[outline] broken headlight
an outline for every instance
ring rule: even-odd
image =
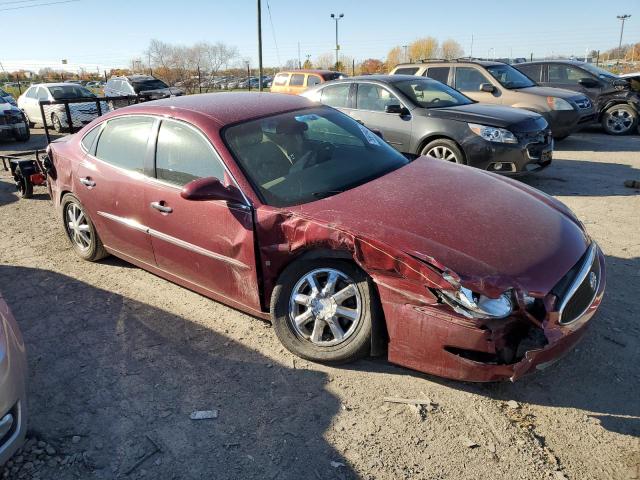
[[[469,318],[504,318],[511,314],[513,309],[510,293],[505,293],[494,299],[485,296],[472,291],[464,287],[460,286],[457,290],[440,290],[442,301],[447,304],[457,312]]]

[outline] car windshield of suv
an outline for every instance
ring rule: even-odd
[[[585,64],[580,65],[583,69],[597,76],[602,79],[614,79],[619,77],[603,69],[588,63],[583,63]]]
[[[337,194],[382,176],[407,164],[407,159],[368,129],[341,112],[327,107],[316,107],[272,116],[236,125],[225,130],[224,137],[229,148],[265,203],[279,207],[301,204]]]
[[[448,86],[437,81],[418,77],[414,79],[394,82],[395,87],[412,101],[416,105],[423,108],[440,108],[471,104],[473,101],[458,91]]]
[[[522,73],[513,67],[505,64],[506,65],[495,65],[486,67],[487,71],[504,87],[508,89],[515,89],[532,87],[536,85],[534,82]]]
[[[51,86],[47,87],[51,94],[55,100],[73,99],[82,98],[95,98],[96,96],[92,92],[85,88],[79,85],[75,84],[69,84],[67,85]]]
[[[138,93],[141,91],[155,90],[160,89],[169,88],[165,83],[158,79],[147,79],[149,80],[133,81],[131,83],[135,92]]]

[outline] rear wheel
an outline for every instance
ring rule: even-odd
[[[428,143],[421,151],[421,155],[427,155],[439,159],[460,164],[465,164],[464,155],[456,143],[448,139],[438,139]]]
[[[78,199],[70,194],[66,194],[62,200],[62,207],[64,228],[68,238],[76,254],[86,261],[96,261],[108,256],[91,220]]]
[[[33,185],[30,181],[28,177],[24,177],[20,172],[16,172],[15,182],[18,193],[21,198],[27,199],[33,197]]]
[[[272,296],[271,311],[274,321],[274,330],[279,339],[286,348],[295,354],[308,360],[329,363],[343,363],[353,361],[369,354],[370,350],[372,330],[372,317],[377,311],[372,300],[374,293],[369,279],[365,273],[349,262],[330,259],[319,259],[308,261],[299,261],[289,266],[282,274]]]
[[[634,131],[638,123],[638,113],[631,106],[624,104],[616,105],[606,110],[601,121],[603,127],[606,133],[613,135],[624,135]]]

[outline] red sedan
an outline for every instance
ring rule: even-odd
[[[272,320],[277,336],[290,351],[313,361],[339,363],[387,351],[389,361],[440,376],[473,381],[514,380],[530,370],[544,368],[576,344],[599,305],[605,288],[604,256],[571,211],[555,199],[518,182],[483,171],[430,158],[406,159],[372,132],[339,111],[294,96],[273,94],[215,94],[173,98],[120,109],[94,121],[76,134],[49,145],[51,194],[67,235],[77,255],[92,262],[112,254],[188,288],[256,316]]]

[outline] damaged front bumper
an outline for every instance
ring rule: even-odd
[[[592,244],[593,253],[592,266],[598,273],[593,295],[585,309],[581,308],[571,322],[561,318],[562,300],[552,292],[539,301],[544,307],[544,313],[538,312],[539,319],[524,308],[524,304],[510,317],[498,320],[479,320],[466,318],[453,312],[446,305],[418,306],[409,304],[395,291],[386,291],[383,285],[378,284],[383,301],[389,336],[388,358],[390,362],[423,372],[458,380],[484,382],[507,380],[514,381],[531,371],[544,369],[554,363],[575,346],[584,334],[595,312],[601,303],[605,288],[605,270],[604,257],[597,245]],[[580,278],[580,283],[588,286],[589,277]],[[574,291],[571,295],[578,295],[582,293]]]

